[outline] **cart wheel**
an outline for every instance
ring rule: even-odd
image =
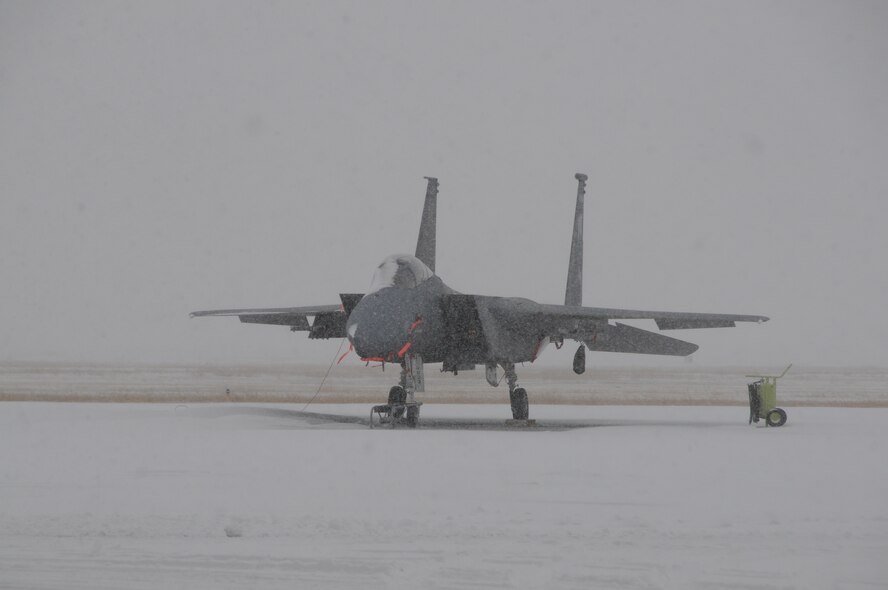
[[[775,408],[767,414],[766,421],[768,426],[777,427],[781,426],[785,424],[787,420],[787,414],[783,409],[779,408]]]

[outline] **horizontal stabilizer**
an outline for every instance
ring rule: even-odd
[[[655,318],[655,322],[660,330],[688,329],[709,328],[714,328],[735,327],[735,323],[733,320],[719,319],[681,319]]]
[[[615,325],[605,325],[598,329],[593,337],[583,340],[590,350],[597,351],[676,356],[687,356],[693,353],[698,349],[697,345],[623,324],[619,323]]]

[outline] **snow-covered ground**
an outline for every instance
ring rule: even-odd
[[[499,427],[509,408],[504,405],[425,405],[422,416],[437,424],[479,417],[486,428],[368,429],[362,425],[306,417],[285,404],[111,404],[10,402],[0,404],[0,587],[19,588],[847,588],[888,588],[888,409],[788,407],[789,423],[778,429],[748,426],[744,407],[534,406],[530,410],[544,428],[512,431]],[[311,406],[313,411],[365,417],[368,405]],[[544,427],[568,423],[582,428],[551,430]]]

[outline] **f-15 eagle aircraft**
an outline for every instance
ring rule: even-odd
[[[402,419],[415,426],[420,411],[414,393],[424,391],[423,364],[442,363],[442,371],[455,373],[479,365],[486,366],[486,379],[491,386],[498,386],[497,368],[501,366],[508,384],[513,420],[528,420],[529,412],[527,391],[519,386],[515,364],[534,361],[550,341],[560,348],[566,338],[581,343],[574,357],[573,370],[580,375],[585,370],[585,350],[664,355],[687,356],[699,349],[697,345],[611,320],[653,319],[660,330],[734,327],[736,322],[765,322],[765,316],[628,310],[582,306],[583,209],[587,176],[579,173],[576,206],[564,305],[545,305],[523,298],[462,294],[448,287],[435,272],[438,179],[429,177],[415,255],[397,254],[386,257],[376,270],[367,294],[340,294],[341,304],[289,308],[213,310],[193,312],[191,316],[238,316],[241,322],[289,326],[292,331],[307,331],[309,338],[347,338],[361,360],[396,363],[401,365],[400,383],[390,389],[387,405],[373,408],[391,419]]]

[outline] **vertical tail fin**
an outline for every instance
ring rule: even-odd
[[[583,229],[585,184],[588,177],[584,174],[578,173],[574,175],[578,182],[576,206],[570,254],[565,299],[565,305],[572,306],[582,306],[583,247]]]
[[[425,177],[428,182],[415,256],[424,263],[434,272],[435,268],[436,244],[436,199],[438,191],[438,182],[437,178],[429,177]]]

